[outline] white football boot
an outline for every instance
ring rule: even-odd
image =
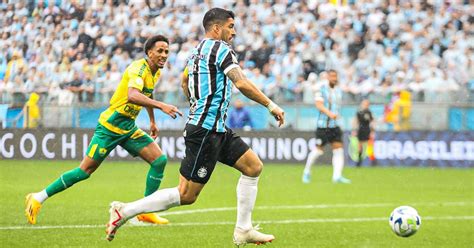
[[[115,201],[110,204],[109,214],[110,212],[110,217],[109,221],[106,226],[106,239],[110,241],[114,239],[116,232],[120,226],[122,226],[128,219],[123,215],[122,208],[124,207],[124,203],[123,203]]]
[[[252,243],[258,245],[264,244],[268,242],[272,242],[275,238],[273,235],[269,234],[265,234],[258,231],[259,229],[258,225],[248,230],[241,230],[243,229],[237,227],[234,229],[233,240],[234,244],[238,246],[247,244]]]

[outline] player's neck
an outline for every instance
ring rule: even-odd
[[[211,33],[206,33],[205,35],[205,39],[209,39],[220,40],[218,39],[220,38],[215,35]]]
[[[158,68],[150,59],[146,57],[145,59],[150,68],[150,69],[152,73],[152,75],[155,75],[156,71],[157,73]]]

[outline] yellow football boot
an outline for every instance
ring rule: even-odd
[[[26,196],[25,205],[26,205],[25,212],[25,216],[27,217],[27,221],[31,224],[36,224],[36,218],[42,206],[42,204],[35,199],[34,200],[33,193],[31,193]]]
[[[149,213],[145,214],[141,214],[137,216],[137,219],[142,222],[145,222],[155,224],[161,224],[161,225],[170,223],[169,222],[169,220],[165,218],[159,216],[153,213]]]

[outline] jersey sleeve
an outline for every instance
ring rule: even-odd
[[[228,46],[224,44],[220,45],[223,46],[220,50],[217,58],[217,62],[224,72],[226,74],[232,69],[238,67],[239,67],[237,58],[235,52]]]
[[[132,63],[127,69],[127,73],[129,81],[128,82],[128,87],[131,88],[129,87],[135,88],[141,91],[143,90],[144,86],[144,74],[146,67],[147,66],[141,63]]]
[[[324,101],[324,99],[322,91],[323,91],[323,87],[321,87],[315,91],[315,96],[314,100],[317,101],[325,102]]]

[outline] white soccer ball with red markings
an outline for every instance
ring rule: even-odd
[[[416,233],[420,227],[421,223],[421,219],[416,209],[412,207],[408,206],[400,206],[395,209],[391,214],[389,220],[389,224],[395,234],[401,237],[409,237]]]

